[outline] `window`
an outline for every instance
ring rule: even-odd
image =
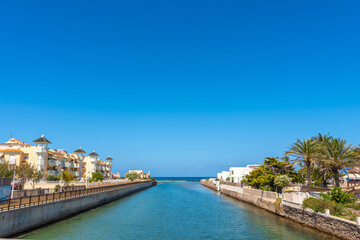
[[[9,164],[15,164],[16,163],[16,159],[15,155],[10,155],[9,162]]]

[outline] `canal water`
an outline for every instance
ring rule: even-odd
[[[187,183],[161,183],[154,187],[76,216],[36,230],[26,234],[21,238],[34,239],[59,239],[63,240],[72,239],[148,239],[160,240],[175,239],[277,239],[331,239],[331,237],[316,231],[253,206],[219,194],[197,183],[189,182]]]

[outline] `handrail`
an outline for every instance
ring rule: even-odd
[[[0,212],[7,211],[37,205],[54,202],[62,200],[80,197],[96,193],[108,191],[125,187],[132,185],[143,184],[141,183],[151,182],[150,180],[148,181],[144,181],[125,183],[113,185],[94,188],[89,188],[81,190],[77,190],[62,192],[53,193],[40,195],[36,195],[27,197],[23,197],[6,200],[0,202]]]

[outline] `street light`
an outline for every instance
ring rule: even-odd
[[[13,181],[11,195],[11,199],[13,199],[14,190],[15,186],[15,180],[16,166],[14,166],[14,168]]]
[[[63,177],[63,173],[64,169],[61,169],[61,174],[60,187],[60,192],[62,192],[62,185]]]

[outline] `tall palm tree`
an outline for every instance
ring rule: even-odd
[[[332,172],[331,170],[324,160],[324,156],[322,154],[323,151],[322,150],[326,148],[326,144],[334,138],[328,134],[330,133],[322,135],[321,133],[317,133],[319,134],[311,139],[315,140],[319,145],[319,155],[315,163],[317,165],[316,168],[317,173],[321,175],[322,181],[322,187],[326,188],[327,186],[327,181]]]
[[[311,184],[311,164],[314,163],[318,154],[318,148],[319,150],[318,144],[315,140],[311,139],[304,139],[302,142],[300,139],[296,139],[298,140],[288,148],[290,149],[285,153],[285,155],[295,157],[294,163],[302,163],[306,166],[307,170],[307,185],[310,186]]]
[[[346,167],[353,166],[355,162],[359,159],[359,157],[355,150],[356,148],[349,144],[344,140],[339,138],[333,138],[324,144],[324,148],[321,150],[324,157],[324,162],[329,169],[333,174],[335,182],[335,187],[340,187],[340,171]]]
[[[321,133],[318,133],[318,135],[314,137],[311,138],[316,141],[320,144],[322,144],[329,141],[329,140],[333,139],[333,137],[328,135],[330,134],[329,133],[327,134],[322,135]]]

